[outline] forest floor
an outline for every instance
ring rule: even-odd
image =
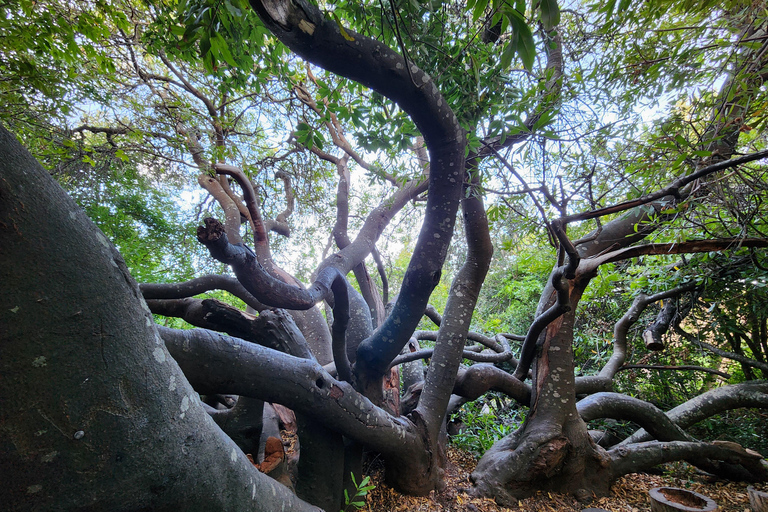
[[[588,503],[580,503],[570,496],[553,493],[540,493],[536,496],[520,501],[517,507],[511,509],[498,506],[493,500],[473,498],[466,492],[471,486],[469,476],[477,462],[472,456],[453,447],[448,447],[449,466],[446,473],[446,488],[441,492],[434,491],[425,497],[404,496],[383,484],[383,466],[374,462],[370,464],[368,473],[376,487],[369,494],[364,512],[504,512],[508,511],[523,512],[579,512],[586,508],[602,508],[611,512],[646,512],[651,510],[648,491],[655,487],[666,486],[683,488],[697,492],[714,500],[719,506],[721,512],[751,512],[746,483],[713,480],[696,472],[692,467],[684,463],[667,464],[663,475],[641,474],[630,474],[620,479],[613,485],[609,496],[594,499]],[[754,488],[768,492],[768,484],[755,484]]]

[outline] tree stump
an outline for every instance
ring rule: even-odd
[[[754,489],[751,485],[748,489],[750,503],[752,512],[768,512],[768,493]]]
[[[659,487],[650,490],[649,493],[651,500],[651,508],[652,512],[674,512],[678,511],[691,512],[711,512],[719,510],[717,504],[711,499],[695,492],[683,489],[671,487]]]

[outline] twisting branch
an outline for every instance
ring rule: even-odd
[[[399,295],[393,311],[374,334],[362,342],[358,349],[357,370],[370,375],[381,375],[408,341],[420,318],[429,296],[439,280],[442,267],[452,235],[462,190],[466,142],[464,130],[432,79],[422,70],[378,41],[347,29],[342,29],[336,21],[325,17],[316,6],[302,0],[250,0],[251,5],[269,30],[299,56],[327,70],[356,81],[391,99],[410,116],[424,137],[430,152],[431,162],[428,200],[423,227],[404,278],[407,285]],[[359,247],[334,255],[345,259],[352,251],[370,252],[370,244],[363,248]],[[349,267],[354,267],[362,259],[355,259]],[[413,87],[414,79],[421,87]]]
[[[266,307],[244,288],[237,279],[228,276],[216,275],[207,275],[180,283],[143,283],[139,285],[145,299],[179,299],[193,296],[217,289],[227,291],[240,299],[255,310],[260,311]]]
[[[264,221],[266,232],[272,231],[277,233],[286,237],[290,237],[291,231],[288,222],[288,217],[293,213],[295,205],[295,198],[291,182],[291,178],[289,174],[279,169],[275,174],[275,178],[283,180],[286,203],[285,209],[274,219],[268,219]]]
[[[691,365],[653,365],[631,364],[629,365],[624,365],[618,369],[619,371],[623,371],[631,369],[644,369],[662,371],[697,371],[717,375],[726,379],[730,379],[731,375],[730,374],[706,367]]]
[[[614,327],[613,353],[600,372],[598,377],[608,380],[612,380],[619,369],[626,362],[627,348],[627,334],[631,326],[635,324],[648,305],[658,301],[674,297],[694,289],[696,284],[691,283],[676,287],[672,289],[652,295],[640,294],[634,299],[632,304],[625,314],[616,323]]]
[[[663,411],[652,404],[636,398],[617,393],[609,393],[603,392],[591,395],[577,403],[577,410],[584,421],[608,418],[619,420],[631,421],[647,429],[655,439],[662,441],[691,441],[695,440],[672,421],[668,417]]]
[[[463,351],[463,358],[469,360],[476,362],[491,363],[496,363],[509,361],[513,364],[518,364],[512,352],[505,336],[500,334],[496,336],[495,346],[489,348],[494,349],[496,353],[481,352],[482,346],[466,348]],[[391,367],[421,359],[426,359],[432,357],[434,351],[433,347],[405,353],[400,355],[393,360]],[[423,335],[424,331],[417,331],[416,335],[416,339],[427,339],[427,337]],[[436,333],[432,333],[435,335],[429,337],[429,339],[437,339]],[[468,339],[471,339],[473,334],[477,335],[477,333],[469,333]],[[422,336],[418,335],[422,332]]]
[[[291,285],[270,275],[257,259],[256,254],[242,244],[236,245],[230,244],[221,224],[213,218],[205,218],[205,226],[198,226],[198,240],[206,246],[213,257],[223,263],[231,265],[239,282],[261,302],[273,307],[301,310],[311,309],[318,302],[325,299],[333,300],[334,308],[334,316],[339,315],[333,326],[333,349],[337,370],[344,380],[350,378],[350,366],[346,355],[345,338],[346,329],[349,321],[349,301],[347,291],[348,284],[344,276],[335,267],[327,267],[320,271],[314,283],[307,289]]]
[[[266,243],[268,239],[267,234],[258,205],[257,198],[250,181],[241,169],[230,165],[216,163],[213,167],[217,173],[232,176],[240,186],[243,192],[243,196],[250,215],[254,234],[255,244],[260,245]]]
[[[736,353],[726,351],[699,339],[686,331],[678,323],[673,326],[675,332],[691,343],[707,350],[721,357],[733,360],[745,365],[751,366],[760,369],[764,372],[768,372],[768,364],[747,357]]]
[[[569,289],[569,284],[564,275],[564,271],[563,267],[558,267],[551,274],[550,282],[556,292],[556,301],[552,306],[536,318],[529,329],[522,347],[519,362],[513,376],[522,381],[527,376],[536,353],[536,349],[540,347],[539,338],[541,334],[548,325],[571,309]]]

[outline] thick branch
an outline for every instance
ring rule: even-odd
[[[230,165],[218,163],[214,165],[214,169],[217,173],[232,176],[240,186],[243,192],[243,196],[251,218],[252,225],[256,245],[264,245],[268,240],[267,234],[258,205],[257,198],[250,181],[241,169]]]
[[[753,381],[744,383],[719,387],[696,397],[667,412],[667,416],[680,427],[685,429],[702,420],[725,411],[745,407],[752,407],[768,409],[768,381]],[[640,430],[621,443],[626,444],[648,441],[651,437],[644,430]]]
[[[239,298],[249,306],[258,311],[265,309],[264,305],[248,292],[237,279],[228,276],[216,275],[207,275],[180,283],[146,283],[140,284],[140,289],[145,299],[177,299],[189,297],[217,289],[226,291]]]
[[[564,277],[562,268],[557,268],[552,272],[550,282],[557,294],[555,303],[551,306],[543,313],[536,318],[529,329],[522,347],[519,362],[514,373],[514,377],[521,381],[525,379],[536,354],[536,349],[539,344],[539,338],[541,334],[548,325],[567,312],[571,310],[569,288],[569,283]]]
[[[222,393],[248,396],[282,404],[310,415],[326,425],[342,432],[349,437],[383,453],[391,453],[395,450],[419,450],[421,441],[410,421],[404,418],[394,418],[355,391],[350,384],[333,379],[317,362],[289,355],[211,331],[199,329],[182,331],[158,327],[168,349],[196,390],[201,393]]]
[[[468,191],[462,201],[462,206],[467,252],[466,259],[453,281],[446,305],[444,317],[438,331],[438,337],[425,382],[424,391],[415,412],[424,418],[429,433],[436,441],[438,432],[444,420],[457,372],[463,356],[463,348],[479,293],[488,271],[493,252],[486,215],[482,199],[476,188],[476,179],[468,185]]]
[[[678,426],[668,418],[666,414],[651,403],[618,393],[597,393],[577,402],[577,410],[584,421],[588,421],[605,418],[630,421],[634,422],[648,430],[655,439],[662,441],[693,441],[693,439]]]
[[[726,445],[714,443],[678,441],[666,442],[657,442],[653,441],[626,447],[621,446],[608,452],[611,459],[612,469],[615,477],[648,469],[663,463],[681,460],[685,460],[696,465],[704,459],[711,461],[721,461],[731,464],[742,466],[745,471],[741,476],[745,476],[752,480],[763,481],[768,478],[768,472],[760,454],[730,446],[731,442]]]
[[[243,245],[231,245],[222,226],[216,219],[206,218],[203,226],[198,227],[198,240],[208,248],[212,256],[223,263],[231,265],[239,282],[253,295],[263,303],[273,307],[301,310],[309,309],[322,300],[329,297],[331,283],[338,278],[345,279],[337,269],[330,267],[322,270],[313,285],[306,289],[291,285],[271,276],[258,261],[255,253]]]
[[[424,223],[403,281],[406,285],[401,291],[392,313],[372,337],[364,341],[358,349],[358,366],[374,374],[382,374],[407,342],[418,322],[429,296],[437,283],[452,235],[463,181],[465,136],[458,120],[430,77],[416,66],[379,42],[346,29],[342,32],[338,22],[326,19],[316,7],[301,0],[252,0],[251,4],[269,30],[282,42],[303,58],[332,72],[351,79],[371,88],[394,101],[409,114],[424,137],[430,152],[431,164],[428,198]],[[355,259],[353,266],[363,260]]]

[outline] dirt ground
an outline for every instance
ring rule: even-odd
[[[471,485],[469,476],[477,461],[462,451],[451,447],[448,452],[450,463],[447,473],[447,488],[440,492],[433,491],[428,497],[413,497],[400,494],[384,485],[381,465],[374,462],[369,465],[369,473],[376,488],[369,494],[364,512],[422,512],[426,511],[445,512],[500,512],[504,511],[527,512],[579,512],[586,508],[602,508],[612,512],[646,512],[651,510],[648,492],[651,488],[665,486],[682,488],[694,491],[713,499],[719,506],[721,512],[750,512],[747,483],[718,481],[697,473],[691,466],[681,463],[666,465],[664,475],[631,474],[624,477],[614,484],[608,497],[594,498],[590,503],[580,503],[570,496],[553,493],[543,493],[519,502],[516,508],[502,508],[492,500],[471,498],[466,491]],[[768,484],[755,484],[756,489],[768,491]]]

